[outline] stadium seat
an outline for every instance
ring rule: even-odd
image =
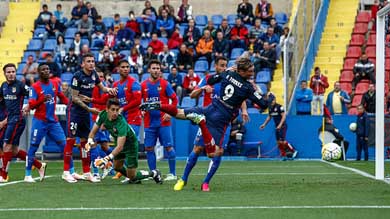
[[[202,73],[209,70],[208,62],[204,60],[199,60],[195,62],[194,69],[195,72],[202,72]]]
[[[141,79],[141,81],[144,81],[150,77],[150,73],[143,73]]]
[[[268,88],[267,84],[263,83],[256,83],[257,86],[261,89],[262,93],[267,93],[268,92]]]
[[[150,42],[150,39],[145,39],[144,37],[143,39],[141,39],[140,44],[144,49],[148,49],[147,48]]]
[[[204,99],[204,97],[202,96],[198,98],[198,105],[199,107],[203,107]]]
[[[71,39],[71,38],[73,39],[76,32],[78,32],[78,29],[77,28],[73,28],[69,27],[69,29],[68,27],[65,33],[65,39]]]
[[[44,44],[43,49],[43,50],[48,51],[54,51],[56,47],[57,41],[56,43],[56,39],[47,39]]]
[[[364,44],[365,40],[365,39],[364,35],[360,34],[353,34],[351,39],[350,42],[350,46],[362,46]]]
[[[213,60],[210,65],[209,71],[211,72],[209,73],[215,73],[216,69],[215,71],[215,61]]]
[[[195,72],[195,74],[199,76],[200,79],[203,79],[205,77],[204,73],[200,72]]]
[[[235,60],[229,60],[228,64],[227,65],[228,68],[234,66],[235,64]]]
[[[126,24],[127,22],[128,20],[129,22],[129,18],[127,17],[120,17],[120,21]]]
[[[163,77],[166,81],[167,80],[170,73],[163,73]]]
[[[81,45],[86,45],[90,46],[90,43],[88,39],[81,39]]]
[[[369,11],[363,11],[359,12],[356,18],[356,23],[368,23],[371,19],[371,15]]]
[[[358,59],[354,58],[347,58],[347,60],[346,58],[343,66],[343,70],[348,70],[352,71],[354,67],[354,66]]]
[[[355,24],[355,26],[353,30],[353,34],[365,34],[367,32],[368,28],[368,24],[366,23],[359,23]]]
[[[38,39],[32,39],[29,43],[27,49],[29,51],[39,51],[41,49],[42,45],[42,41]]]
[[[358,83],[356,87],[355,93],[356,95],[361,94],[363,94],[368,91],[369,83],[361,81],[361,82]]]
[[[235,20],[237,17],[237,15],[235,14],[229,14],[228,16],[227,14],[227,19],[228,23],[230,26],[234,26],[235,24]]]
[[[367,42],[367,46],[375,46],[376,44],[376,34],[372,34],[370,35],[369,36]]]
[[[103,20],[103,22],[107,28],[111,27],[114,21],[114,18],[112,17],[104,17]]]
[[[219,27],[221,25],[223,18],[223,16],[219,14],[215,15],[212,15],[211,18],[212,22],[213,21],[214,26]]]
[[[352,84],[349,82],[340,82],[340,85],[341,89],[345,91],[350,94],[352,90]]]
[[[99,50],[103,48],[104,46],[104,41],[100,39],[96,38],[92,40],[91,45],[91,49],[97,49]]]
[[[117,74],[111,74],[111,76],[114,82],[117,81],[121,80],[120,79],[120,74],[116,73]]]
[[[376,56],[376,47],[374,46],[370,46],[366,48],[365,51],[365,52],[369,59],[370,58],[375,58]]]
[[[231,52],[231,54],[230,59],[233,60],[237,59],[244,51],[244,49],[240,48],[233,48]]]
[[[268,70],[262,70],[258,72],[257,71],[255,82],[258,83],[268,83],[271,79],[271,72]]]
[[[348,110],[348,114],[351,115],[357,115],[357,108],[356,107],[352,107]]]
[[[195,16],[195,23],[196,25],[205,26],[207,25],[208,21],[207,15],[199,15]]]
[[[130,50],[122,50],[118,53],[124,56],[124,58],[122,58],[127,60],[130,55]]]
[[[187,26],[181,25],[179,27],[180,34],[183,36],[185,33],[185,29],[186,31]]]
[[[138,82],[139,80],[139,75],[134,73],[131,73],[130,76],[137,80]]]
[[[182,81],[183,81],[187,74],[188,73],[182,72],[177,73],[180,75],[181,75],[182,79]]]
[[[340,76],[340,80],[338,81],[343,82],[352,82],[352,81],[354,77],[353,71],[349,71],[343,70]]]
[[[38,28],[34,30],[33,39],[42,39],[45,33],[46,33],[46,29],[44,28]]]
[[[361,54],[362,54],[361,47],[353,46],[352,46],[348,48],[346,58],[360,58]]]
[[[352,102],[352,107],[356,107],[361,104],[362,96],[364,96],[360,94],[356,94],[353,99]]]
[[[69,72],[65,72],[61,74],[61,81],[64,82],[68,82],[66,83],[70,84],[73,76],[73,74]]]
[[[167,45],[168,41],[169,40],[165,37],[159,37],[158,39],[164,43],[164,45]]]
[[[18,64],[17,70],[17,74],[20,75],[24,74],[22,72],[22,71],[26,64],[25,63],[22,63]]]
[[[28,56],[31,55],[35,58],[33,59],[36,60],[36,52],[34,51],[25,51],[22,59],[22,62],[27,62]]]
[[[287,14],[286,14],[282,12],[278,12],[277,14],[276,12],[274,17],[277,23],[283,25],[287,23],[288,22],[288,18]]]
[[[188,96],[184,96],[186,97],[183,97],[181,105],[181,107],[185,108],[194,107],[196,104],[196,99],[193,99]]]

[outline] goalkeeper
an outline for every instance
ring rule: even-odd
[[[97,159],[94,161],[96,166],[102,168],[111,160],[114,160],[114,169],[130,179],[129,183],[139,183],[143,179],[150,177],[153,177],[156,183],[162,184],[161,172],[158,170],[149,171],[137,170],[138,164],[138,143],[137,138],[132,128],[127,123],[124,117],[119,113],[120,105],[118,100],[114,98],[108,100],[106,110],[100,112],[92,129],[89,134],[86,149],[88,150],[92,147],[97,147],[93,140],[100,127],[104,126],[115,140],[115,149],[106,157]],[[124,165],[125,159],[127,165],[125,169]]]

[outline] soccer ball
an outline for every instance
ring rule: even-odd
[[[352,123],[350,123],[349,127],[350,131],[355,132],[357,128],[357,124],[354,122]]]
[[[334,143],[326,143],[322,148],[322,159],[327,161],[331,161],[340,159],[342,154],[342,150],[340,146]]]

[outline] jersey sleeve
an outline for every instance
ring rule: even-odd
[[[81,84],[80,80],[79,76],[80,78],[79,74],[76,73],[73,77],[72,79],[71,88],[78,91],[80,90],[80,86]]]
[[[220,82],[224,76],[225,78],[227,73],[225,72],[222,73],[218,74],[215,74],[211,76],[207,79],[207,84],[212,85],[213,85]]]
[[[179,103],[178,102],[176,94],[173,89],[171,85],[168,83],[166,83],[166,93],[168,97],[172,100],[172,103],[171,104],[175,106]]]
[[[255,103],[263,109],[266,109],[268,106],[268,104],[266,100],[265,101],[260,91],[255,90],[254,88],[250,87],[249,92],[248,100],[249,99]]]
[[[285,111],[283,106],[279,105],[278,110],[280,114],[284,113]]]
[[[30,90],[29,86],[25,85],[24,83],[20,83],[21,95],[24,96],[29,96],[29,90]]]
[[[97,117],[96,120],[96,125],[101,126],[103,124],[106,117],[106,113],[107,114],[105,110],[101,112],[100,112]]]
[[[138,107],[141,103],[142,102],[141,85],[136,81],[135,80],[132,84],[132,86],[130,90],[129,88],[127,92],[131,92],[131,99],[128,104],[123,107],[123,110],[126,111],[127,111],[134,108],[134,107]]]

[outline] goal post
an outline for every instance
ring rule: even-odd
[[[385,129],[384,121],[384,117],[385,81],[385,38],[385,20],[390,11],[390,6],[389,4],[377,12],[376,25],[376,32],[377,30],[376,39],[376,98],[375,127],[375,178],[380,180],[384,180],[384,133]]]

